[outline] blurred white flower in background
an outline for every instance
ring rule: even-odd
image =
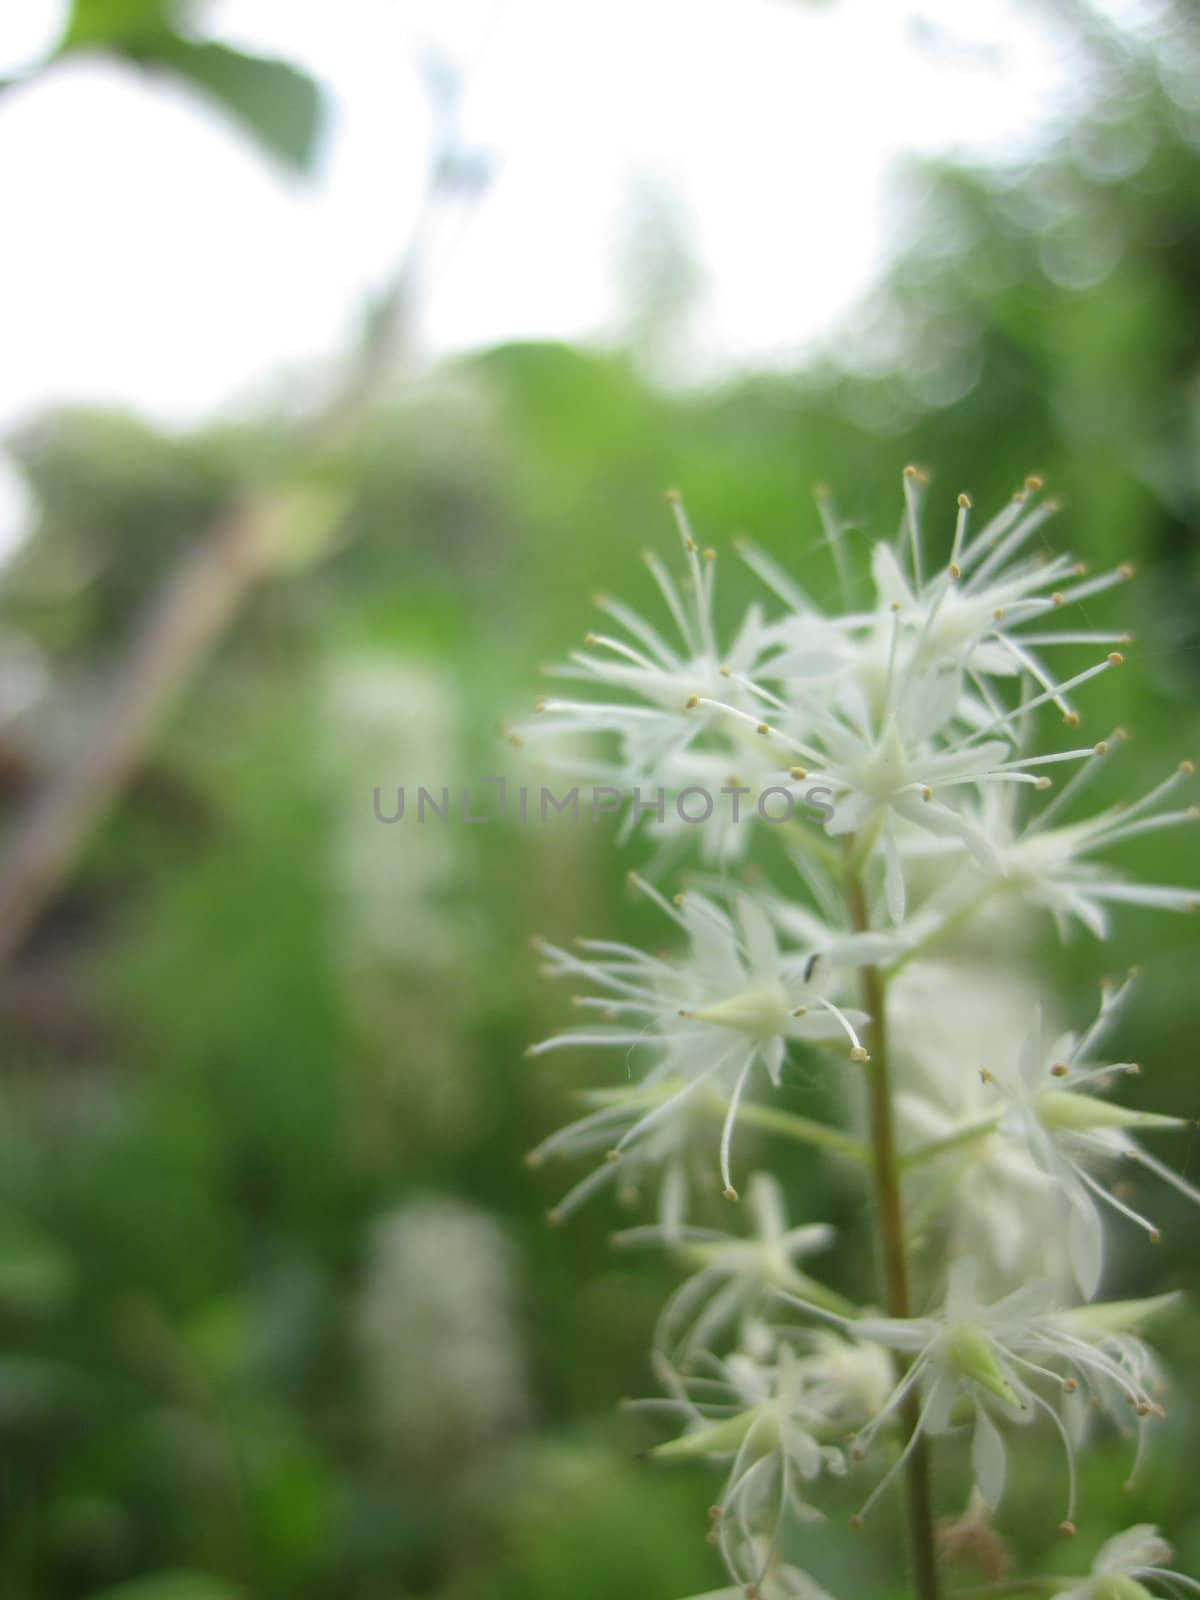
[[[456,1201],[431,1197],[412,1200],[377,1219],[369,1235],[364,1273],[353,1318],[378,1443],[389,1456],[415,1467],[469,1465],[482,1449],[499,1443],[522,1426],[529,1414],[526,1361],[518,1326],[512,1250],[502,1230],[488,1215]]]

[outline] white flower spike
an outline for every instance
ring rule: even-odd
[[[580,696],[545,700],[525,737],[549,766],[640,800],[647,786],[662,805],[635,804],[616,836],[624,845],[643,824],[657,854],[635,884],[671,927],[675,949],[659,955],[613,938],[539,945],[548,974],[574,980],[580,1023],[531,1047],[536,1056],[587,1045],[616,1052],[620,1077],[585,1096],[587,1112],[531,1153],[602,1157],[554,1209],[559,1218],[610,1184],[623,1199],[657,1190],[657,1217],[616,1234],[618,1247],[660,1246],[691,1270],[660,1316],[651,1357],[664,1397],[638,1406],[676,1422],[677,1435],[647,1452],[660,1461],[709,1459],[724,1472],[710,1536],[730,1580],[694,1600],[829,1600],[791,1560],[795,1531],[823,1516],[852,1457],[888,1452],[857,1521],[904,1475],[913,1600],[943,1600],[938,1492],[954,1474],[930,1472],[929,1453],[966,1444],[974,1521],[998,1506],[1027,1446],[1049,1437],[1065,1460],[1064,1534],[1075,1532],[1078,1459],[1100,1427],[1132,1440],[1132,1479],[1162,1415],[1167,1380],[1145,1332],[1177,1297],[1095,1301],[1113,1219],[1158,1232],[1111,1170],[1152,1175],[1195,1202],[1200,1190],[1142,1142],[1185,1119],[1133,1109],[1106,1093],[1139,1069],[1101,1054],[1128,985],[1106,991],[1093,1025],[1055,1038],[1053,977],[1031,971],[1028,953],[1047,912],[1064,938],[1079,926],[1102,938],[1122,906],[1193,911],[1200,892],[1130,878],[1107,859],[1130,841],[1195,820],[1188,761],[1138,799],[1084,814],[1079,801],[1127,737],[1077,735],[1092,683],[1123,663],[1130,636],[1098,611],[1133,572],[1125,562],[1097,576],[1044,542],[1055,506],[1034,477],[975,532],[970,496],[959,495],[938,542],[925,527],[928,475],[908,467],[898,534],[860,555],[827,490],[817,496],[828,565],[844,604],[824,609],[810,571],[803,587],[763,548],[739,546],[763,594],[732,627],[716,614],[716,554],[699,548],[677,495],[672,497],[683,569],[646,558],[666,619],[659,627],[616,599],[600,602],[607,620],[561,668]],[[1200,1589],[1175,1571],[1156,1529],[1142,1524],[1105,1543],[1086,1577],[1010,1581],[1072,1600],[1141,1600]],[[748,1121],[798,1149],[787,1192],[827,1197],[839,1227],[785,1213],[781,1173],[755,1172],[736,1236],[715,1220],[716,1189],[736,1199],[734,1134]],[[853,1208],[812,1169],[830,1154],[873,1201],[875,1250],[858,1239]],[[669,900],[653,884],[692,858],[709,873]],[[879,1262],[874,1304],[844,1298],[869,1253]],[[805,1325],[769,1326],[767,1306],[791,1304]],[[677,804],[689,792],[713,802],[699,818]]]

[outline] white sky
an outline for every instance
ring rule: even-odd
[[[415,65],[422,43],[435,43],[467,69],[466,131],[496,157],[496,179],[458,248],[436,271],[420,329],[429,354],[518,337],[604,337],[620,319],[619,247],[632,193],[648,179],[670,192],[686,215],[706,284],[686,353],[694,371],[791,359],[828,335],[877,273],[886,226],[890,173],[904,152],[959,149],[1010,155],[1063,106],[1071,75],[1036,22],[1036,9],[1000,0],[595,0],[212,0],[204,14],[217,37],[303,63],[329,87],[333,110],[321,173],[309,182],[286,176],[198,97],[101,61],[77,61],[0,97],[0,213],[4,270],[0,306],[0,433],[53,402],[86,400],[124,403],[165,422],[188,422],[253,395],[281,372],[338,350],[354,327],[366,293],[385,278],[412,226],[430,146],[429,110]],[[64,0],[6,0],[0,9],[0,76],[37,57],[58,34]],[[0,543],[20,511],[0,469]]]

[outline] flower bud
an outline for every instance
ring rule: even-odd
[[[1182,1118],[1132,1109],[1086,1095],[1075,1094],[1065,1090],[1046,1090],[1038,1095],[1035,1104],[1038,1117],[1044,1127],[1053,1132],[1084,1132],[1100,1128],[1178,1127],[1183,1125]]]
[[[949,1363],[962,1375],[1015,1409],[1021,1409],[1021,1402],[1005,1376],[995,1354],[992,1343],[981,1329],[968,1324],[952,1328],[946,1336],[945,1352]]]
[[[791,1014],[785,997],[781,989],[769,988],[742,992],[692,1013],[696,1019],[735,1030],[755,1039],[764,1041],[785,1033]]]

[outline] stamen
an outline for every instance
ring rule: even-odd
[[[626,876],[627,883],[648,898],[679,927],[686,930],[687,924],[674,905],[668,902],[660,892],[634,871],[629,871]]]
[[[1064,602],[1068,604],[1091,598],[1096,595],[1129,580],[1134,574],[1133,568],[1126,564],[1110,572],[1077,584],[1067,589],[1064,594]]]
[[[959,563],[963,572],[968,573],[985,555],[990,548],[1009,530],[1022,514],[1024,496],[1017,496],[986,524],[983,530],[962,551]]]
[[[1048,701],[1057,701],[1067,691],[1075,688],[1106,671],[1111,667],[1123,664],[1123,657],[1113,652],[1105,660],[1077,674],[1057,687],[1056,691],[1044,693],[1024,702],[987,727],[977,729],[970,737],[968,743],[978,741]]]
[[[737,541],[735,547],[740,557],[755,574],[792,612],[801,617],[811,614],[814,609],[812,602],[787,573],[769,556],[746,539]]]
[[[669,669],[678,667],[682,664],[676,652],[670,648],[660,634],[631,608],[623,602],[605,595],[595,596],[595,605],[622,625],[663,666]]]
[[[588,633],[585,637],[584,643],[590,647],[603,647],[625,658],[635,665],[651,672],[659,670],[656,664],[645,655],[619,640],[603,634]],[[573,659],[587,660],[573,653]]]
[[[1002,566],[1032,535],[1039,528],[1055,514],[1059,508],[1056,501],[1051,500],[1045,502],[1028,516],[1019,520],[1006,537],[1001,540],[977,569],[972,579],[972,584],[981,584],[989,574]]]
[[[836,514],[832,494],[827,485],[820,484],[815,487],[814,495],[826,542],[832,554],[839,587],[845,605],[849,608],[851,599],[849,577],[846,566],[842,538],[844,529]]]
[[[739,1194],[733,1185],[730,1173],[730,1155],[732,1136],[741,1097],[751,1069],[757,1057],[757,1052],[752,1052],[747,1058],[737,1078],[724,1119],[720,1145],[720,1166],[725,1198],[736,1201]]]
[[[960,493],[957,498],[958,512],[949,564],[950,575],[956,579],[961,576],[960,557],[965,541],[972,502],[966,493]]]
[[[675,584],[657,556],[652,552],[645,552],[643,559],[663,598],[690,653],[694,656],[701,654],[700,643],[693,631]]]
[[[925,1415],[929,1402],[927,1398],[926,1405],[919,1413],[917,1421],[908,1440],[897,1459],[880,1480],[852,1520],[852,1526],[861,1527],[868,1513],[897,1473],[902,1470],[923,1435]]]
[[[841,1010],[830,1001],[822,997],[816,997],[816,1003],[835,1017],[852,1044],[851,1059],[857,1062],[868,1062],[870,1058],[854,1028]]]
[[[1072,1163],[1073,1169],[1084,1185],[1098,1197],[1139,1226],[1146,1234],[1151,1243],[1156,1244],[1161,1241],[1161,1232],[1152,1222],[1123,1201],[1111,1191],[1107,1189],[1095,1179],[1078,1163]]]
[[[712,567],[702,568],[699,556],[699,546],[694,538],[682,499],[677,491],[671,491],[667,497],[674,516],[684,549],[695,592],[697,620],[704,650],[711,659],[716,657],[716,648],[710,608]]]
[[[908,531],[913,574],[915,584],[919,590],[923,582],[921,554],[921,538],[919,522],[919,489],[920,481],[917,467],[907,466],[904,470],[902,480],[906,506]]]

